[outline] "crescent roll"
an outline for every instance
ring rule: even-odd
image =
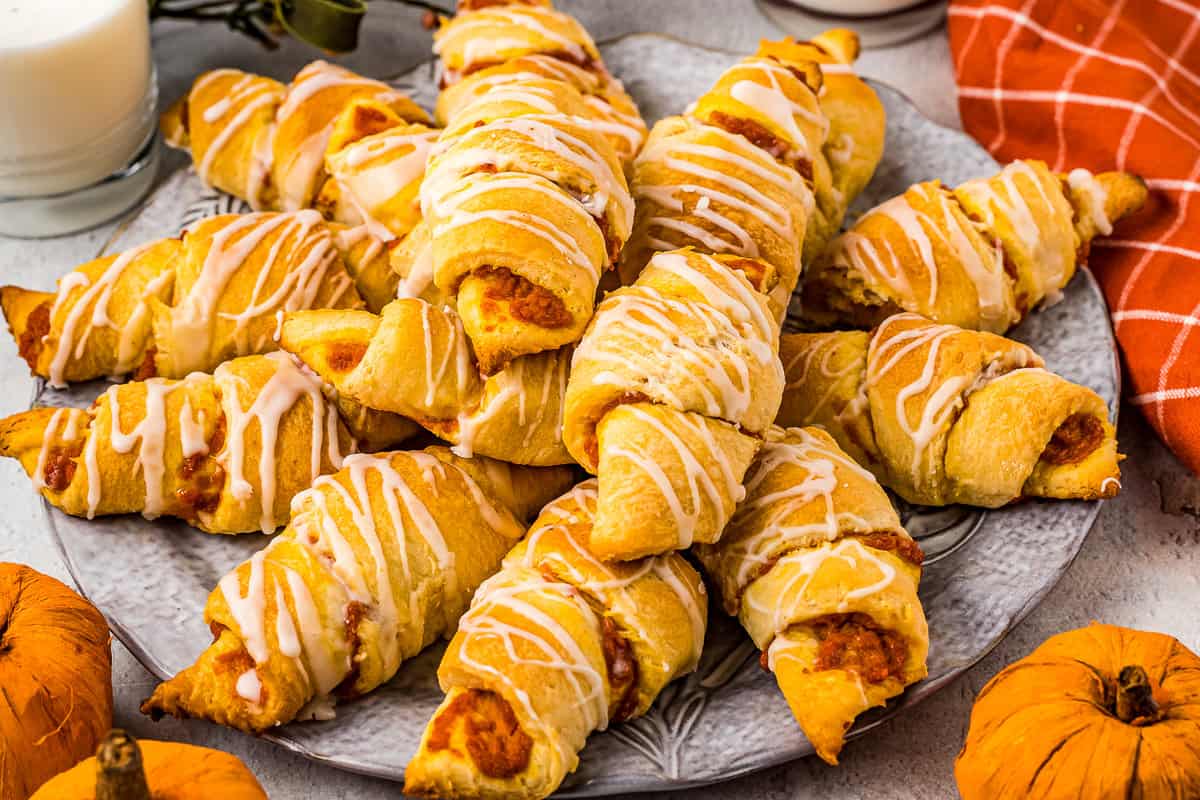
[[[848,207],[868,184],[883,155],[886,121],[883,105],[875,91],[853,71],[853,65],[860,53],[859,37],[848,29],[832,29],[815,36],[811,41],[796,41],[790,38],[762,42],[756,55],[778,61],[786,66],[803,69],[808,61],[821,65],[822,81],[818,98],[820,107],[829,124],[821,152],[828,168],[829,182],[816,182],[816,205],[804,238],[804,262],[808,263],[820,254],[840,229]]]
[[[337,123],[325,156],[325,167],[328,177],[314,201],[314,207],[327,218],[352,227],[363,226],[376,238],[385,243],[408,235],[421,219],[418,191],[425,174],[425,165],[440,132],[423,124],[406,122],[386,105],[375,101],[358,101],[345,110]]]
[[[1147,195],[1145,184],[1132,174],[1113,172],[1093,176],[1082,169],[1063,176],[1052,172],[1041,161],[1023,160],[1011,163],[993,177],[968,181],[952,191],[936,181],[917,184],[860,217],[853,227],[837,238],[820,258],[808,265],[804,278],[803,305],[805,318],[817,326],[844,325],[867,328],[900,311],[916,312],[935,321],[1002,334],[1039,305],[1056,302],[1095,236],[1111,234],[1113,223],[1141,208]]]
[[[494,572],[541,502],[569,485],[569,470],[514,467],[485,459],[459,459],[439,446],[420,451],[348,456],[339,472],[321,478],[294,499],[290,525],[264,548],[223,577],[208,599],[204,616],[215,637],[193,665],[158,686],[141,707],[146,714],[201,718],[249,732],[260,733],[296,719],[332,719],[334,701],[363,695],[392,678],[402,662],[454,630],[476,587]]]
[[[586,106],[582,111],[585,119],[610,142],[624,164],[630,164],[642,147],[647,131],[639,110],[620,82],[603,71],[589,70],[549,54],[536,53],[511,59],[477,71],[444,89],[438,97],[435,113],[436,120],[444,127],[466,107],[484,95],[494,91],[503,91],[507,84],[519,81],[545,79],[564,82],[579,92]]]
[[[612,265],[633,226],[633,204],[618,156],[609,143],[582,118],[586,108],[580,94],[568,84],[550,79],[512,82],[482,96],[451,120],[432,156],[421,189],[422,210],[430,228],[435,286],[456,297],[457,308],[484,372],[492,373],[517,356],[549,350],[577,341],[593,311],[600,274]]]
[[[326,179],[325,155],[338,116],[353,102],[366,99],[377,101],[406,122],[429,123],[429,118],[411,99],[384,83],[360,76],[342,67],[317,60],[302,68],[287,86],[270,79],[227,68],[206,72],[197,77],[188,93],[163,113],[160,123],[168,144],[191,153],[199,176],[207,184],[247,201],[256,210],[297,210],[311,207]]]
[[[513,359],[506,368],[489,376],[481,375],[460,317],[451,309],[439,308],[419,299],[396,300],[378,316],[362,311],[301,312],[285,315],[281,330],[281,347],[295,354],[333,386],[340,396],[370,409],[412,419],[440,437],[456,444],[455,451],[463,456],[484,455],[515,463],[543,466],[571,463],[561,439],[563,402],[571,355],[569,348]]]
[[[349,237],[324,222],[314,210],[284,214],[272,213],[215,216],[195,222],[177,238],[159,240],[84,264],[60,279],[56,293],[36,292],[10,286],[0,289],[0,301],[19,350],[33,372],[56,386],[103,377],[130,374],[181,378],[194,371],[210,371],[229,358],[274,350],[279,312],[310,308],[359,308],[363,303],[349,265],[368,288],[380,268],[369,263],[381,261],[386,270],[388,256],[378,241],[364,236]]]
[[[654,127],[648,145],[634,164],[633,189],[639,203],[635,229],[621,267],[622,281],[632,282],[655,252],[693,245],[702,251],[764,259],[774,267],[779,277],[772,303],[780,320],[800,274],[801,248],[815,204],[814,188],[831,182],[822,151],[829,123],[818,100],[823,78],[816,61],[783,62],[772,56],[757,55],[746,58],[725,71],[713,86],[681,117],[665,118]]]
[[[52,505],[73,516],[88,517],[139,512],[149,519],[172,515],[210,533],[272,532],[287,520],[291,499],[321,475],[334,471],[355,445],[334,404],[326,400],[324,384],[290,355],[280,353],[236,359],[220,366],[212,375],[195,373],[182,380],[155,379],[110,386],[88,410],[37,408],[0,420],[0,455],[18,459],[40,492]]]
[[[847,730],[859,714],[890,699],[927,674],[928,628],[917,592],[923,555],[919,546],[908,535],[886,495],[873,476],[850,459],[822,429],[810,428],[775,430],[759,454],[746,480],[747,493],[719,544],[698,546],[696,553],[711,577],[718,583],[727,613],[737,616],[763,655],[763,665],[773,673],[799,724],[822,760],[835,765]]]
[[[775,280],[772,268],[764,262],[724,255],[711,256],[687,249],[655,255],[634,284],[611,293],[604,299],[575,354],[566,393],[563,436],[567,449],[580,464],[599,476],[599,501],[590,546],[600,558],[630,559],[716,540],[742,494],[741,479],[757,448],[758,439],[775,416],[782,392],[783,374],[778,355],[778,326],[765,295]]]
[[[426,728],[418,751],[406,769],[405,794],[442,798],[544,798],[551,794],[578,764],[578,754],[591,732],[644,713],[668,682],[696,668],[705,632],[707,603],[703,584],[686,560],[674,553],[627,563],[604,563],[588,549],[589,530],[596,512],[596,484],[588,480],[546,507],[524,540],[505,557],[501,571],[481,585],[443,658],[437,675],[446,697]]]
[[[1068,499],[1101,499],[1115,496],[1121,487],[1117,443],[1104,401],[1093,391],[1047,371],[1041,358],[1027,346],[994,334],[935,323],[913,314],[899,314],[885,320],[870,334],[859,332],[784,335],[780,346],[788,382],[778,421],[782,425],[822,425],[848,453],[908,502],[927,505],[959,503],[995,508],[1028,496]]]
[[[576,19],[552,8],[550,0],[524,1],[494,0],[475,2],[458,3],[458,14],[452,18],[443,18],[434,36],[434,52],[442,61],[442,86],[449,87],[475,72],[531,55],[548,55],[559,61],[601,74],[606,74],[600,54],[590,35]]]

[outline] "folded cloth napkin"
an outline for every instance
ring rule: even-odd
[[[1055,169],[1125,170],[1144,176],[1152,194],[1146,209],[1120,226],[1113,238],[1095,240],[1088,263],[1104,289],[1127,370],[1126,391],[1164,440],[1194,472],[1200,473],[1200,4],[1188,0],[953,0],[949,12],[949,34],[957,75],[960,111],[965,129],[1002,162],[1023,156],[1043,159]]]

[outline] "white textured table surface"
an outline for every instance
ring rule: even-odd
[[[810,798],[945,798],[954,796],[952,763],[964,736],[973,694],[1003,665],[1024,655],[1048,635],[1095,620],[1172,633],[1194,649],[1200,648],[1200,615],[1194,613],[1200,593],[1200,481],[1190,476],[1156,439],[1132,408],[1123,407],[1119,438],[1127,459],[1123,494],[1107,504],[1077,560],[1058,587],[988,658],[935,698],[848,746],[839,769],[809,759],[707,790],[679,794],[671,800]],[[398,785],[347,774],[294,757],[273,745],[198,722],[149,722],[136,709],[154,685],[151,677],[118,642],[113,642],[116,722],[140,736],[185,740],[234,752],[250,766],[273,798],[353,798],[363,800],[400,797]],[[709,46],[739,52],[751,49],[760,37],[778,34],[749,0],[560,0],[559,6],[579,16],[599,40],[637,31],[660,31]],[[248,66],[285,78],[313,53],[295,45],[267,57],[217,25],[202,29],[175,27],[157,30],[156,51],[164,100],[175,98],[193,73],[211,66]],[[931,117],[944,125],[958,126],[951,65],[943,30],[906,45],[864,54],[861,71],[903,90]],[[0,466],[0,560],[23,562],[62,579],[70,580],[44,525],[41,507],[16,463],[6,462]],[[101,249],[113,226],[75,236],[36,242],[0,238],[0,281],[49,290],[56,277]],[[418,14],[380,1],[373,4],[363,45],[346,63],[373,75],[393,75],[427,56],[428,35],[417,26]],[[0,415],[25,409],[33,385],[8,336],[0,339]]]

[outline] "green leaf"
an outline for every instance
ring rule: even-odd
[[[358,31],[367,7],[364,0],[276,0],[276,17],[285,30],[294,37],[327,51],[337,53],[348,52],[356,48],[358,41]]]

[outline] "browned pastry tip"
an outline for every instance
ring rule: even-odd
[[[0,286],[0,305],[18,347],[19,356],[26,361],[32,371],[36,369],[37,362],[43,348],[42,339],[50,330],[50,313],[55,295],[51,293],[26,290],[16,286]]]

